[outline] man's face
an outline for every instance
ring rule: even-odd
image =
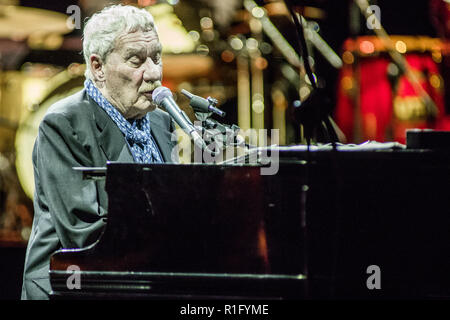
[[[105,81],[102,93],[127,119],[142,118],[147,112],[155,110],[156,106],[152,101],[152,91],[161,85],[162,74],[161,47],[157,34],[153,31],[149,32],[137,32],[125,34],[117,38],[114,49],[108,56],[103,66],[104,76]]]

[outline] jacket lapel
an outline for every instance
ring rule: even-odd
[[[134,162],[134,160],[128,145],[123,134],[106,112],[98,106],[95,102],[90,99],[91,102],[94,108],[94,116],[98,130],[98,139],[100,146],[104,153],[108,161],[127,162]],[[157,110],[148,113],[147,116],[150,122],[151,133],[158,146],[163,158],[165,162],[172,162],[171,157],[172,148],[171,133],[168,129],[167,124],[165,125],[164,120],[161,114],[161,110]]]
[[[134,160],[125,139],[123,134],[117,126],[104,110],[94,104],[94,115],[98,130],[98,139],[100,146],[104,153],[108,161],[127,162],[134,162]]]
[[[161,110],[157,109],[152,112],[148,112],[147,116],[150,122],[151,133],[157,144],[165,162],[169,163],[173,162],[171,158],[172,148],[173,150],[173,144],[171,140],[171,133],[168,129],[168,124],[165,124],[164,117],[163,119]]]

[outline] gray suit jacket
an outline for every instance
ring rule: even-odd
[[[130,151],[123,134],[103,109],[98,106],[83,90],[58,102],[50,107],[41,123],[33,151],[33,161],[35,178],[34,219],[26,254],[22,292],[22,299],[47,299],[50,291],[49,273],[49,261],[51,254],[62,248],[80,248],[88,246],[97,240],[107,221],[108,201],[104,181],[95,181],[83,180],[80,172],[73,171],[72,167],[104,167],[107,161],[134,162]],[[165,162],[176,162],[171,160],[171,152],[176,141],[170,141],[174,127],[169,115],[158,108],[148,114],[152,134],[160,150]]]

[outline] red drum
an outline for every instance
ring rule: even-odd
[[[446,116],[443,91],[444,85],[439,69],[439,64],[442,58],[441,51],[443,45],[440,40],[424,37],[392,36],[391,38],[396,50],[404,55],[409,66],[419,83],[432,100],[432,105],[427,104],[408,79],[392,61],[379,38],[366,36],[353,40],[347,40],[344,46],[343,60],[345,64],[340,73],[338,86],[337,103],[335,113],[336,121],[346,136],[348,142],[360,143],[367,140],[386,141],[397,141],[405,144],[406,138],[406,130],[412,128],[425,128],[445,130],[450,127],[446,122]],[[436,115],[430,112],[430,108],[436,109]]]

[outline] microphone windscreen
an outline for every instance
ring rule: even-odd
[[[152,95],[152,99],[159,107],[165,98],[169,97],[173,98],[172,92],[167,87],[161,86],[160,86],[153,91]]]

